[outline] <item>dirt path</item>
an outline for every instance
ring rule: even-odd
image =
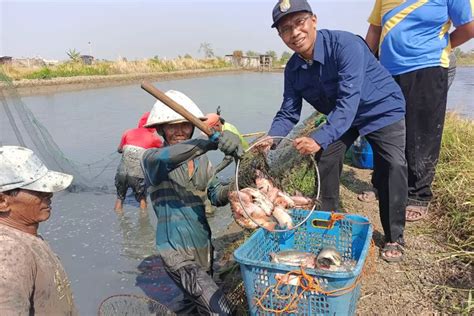
[[[345,212],[366,215],[374,226],[374,240],[376,245],[375,268],[362,282],[362,289],[360,298],[358,303],[357,314],[364,315],[379,315],[383,314],[400,315],[429,315],[452,312],[448,308],[459,303],[459,293],[452,292],[451,287],[472,288],[474,272],[473,267],[450,263],[446,260],[440,260],[447,255],[448,250],[442,247],[442,243],[435,239],[436,233],[431,226],[432,218],[424,222],[407,224],[405,236],[406,242],[406,249],[405,260],[400,263],[387,263],[379,257],[380,248],[383,243],[383,232],[379,217],[378,202],[365,203],[357,200],[357,194],[363,190],[370,189],[370,170],[363,170],[344,165],[341,189],[341,199]],[[216,248],[228,247],[229,243],[241,239],[243,234],[238,234],[239,229],[234,229],[235,234],[229,234],[229,240],[218,240]],[[237,269],[236,273],[231,273],[225,276],[225,284],[241,282],[240,273]],[[227,268],[233,264],[226,263]],[[228,250],[225,256],[230,257]]]
[[[450,296],[450,287],[457,286],[465,287],[469,284],[473,285],[473,268],[450,263],[446,260],[441,260],[448,251],[436,237],[436,231],[430,223],[437,219],[429,218],[425,221],[416,223],[407,223],[405,234],[406,247],[405,260],[400,263],[387,263],[378,256],[383,243],[383,232],[380,221],[378,207],[378,202],[365,203],[357,200],[357,194],[366,189],[370,189],[370,179],[371,171],[345,166],[342,179],[341,198],[343,202],[343,207],[347,212],[362,214],[367,217],[374,226],[374,240],[377,246],[375,271],[363,280],[361,297],[358,304],[357,312],[362,315],[370,314],[427,315],[446,311],[446,307],[451,307],[457,298]]]

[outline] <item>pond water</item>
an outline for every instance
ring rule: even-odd
[[[89,166],[89,173],[95,176],[95,181],[108,186],[108,190],[88,190],[78,193],[60,192],[53,199],[53,209],[51,219],[40,226],[40,232],[60,257],[70,278],[77,306],[83,315],[94,315],[103,299],[116,294],[132,294],[147,295],[169,306],[175,307],[181,296],[166,275],[156,254],[154,243],[156,219],[151,207],[147,213],[140,213],[132,196],[127,198],[123,215],[116,214],[112,209],[115,199],[113,192],[114,173],[120,157],[115,151],[124,130],[135,127],[142,113],[151,109],[155,99],[135,84],[134,85],[66,92],[26,97],[15,101],[24,103],[34,114],[38,123],[45,127],[67,160],[78,166]],[[283,84],[283,75],[279,73],[245,73],[161,82],[154,83],[162,91],[172,89],[184,92],[199,105],[204,113],[213,112],[220,106],[224,118],[238,127],[242,134],[268,130],[273,116],[280,106]],[[457,75],[449,93],[448,107],[470,117],[474,117],[474,103],[471,93],[474,86],[473,68],[458,68]],[[219,208],[210,220],[215,238],[222,236],[231,220],[229,208]],[[0,111],[0,144],[19,144],[4,112]],[[211,152],[209,157],[216,165],[224,156],[217,152]],[[233,172],[232,166],[222,172],[222,178],[229,178]],[[93,161],[105,161],[100,168],[94,169],[95,164],[87,165]],[[306,105],[302,118],[307,116],[313,111]],[[26,136],[25,142],[30,145]]]

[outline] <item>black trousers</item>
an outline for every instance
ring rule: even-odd
[[[405,157],[405,121],[401,120],[397,122],[366,135],[365,136],[372,147],[374,156],[374,170],[376,175],[373,179],[373,183],[378,192],[380,217],[384,232],[386,242],[395,242],[404,243],[403,236],[405,224],[405,210],[407,199],[407,165]],[[326,150],[318,152],[316,156],[321,179],[321,209],[327,211],[336,211],[339,207],[339,187],[345,153],[359,135],[357,129],[351,128],[338,140],[329,146]]]
[[[435,173],[435,169],[438,161],[445,118],[448,86],[448,69],[440,67],[429,67],[393,77],[401,88],[406,100],[406,157],[408,165],[408,205],[421,205],[425,206],[429,203],[433,196],[431,188]]]
[[[216,284],[210,274],[197,264],[189,264],[175,270],[165,265],[165,270],[177,285],[185,294],[185,299],[182,303],[182,308],[178,311],[174,311],[179,315],[232,315],[232,310],[231,305],[220,288]]]

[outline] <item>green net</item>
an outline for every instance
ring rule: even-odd
[[[101,176],[107,171],[115,170],[120,156],[115,152],[110,153],[104,157],[89,163],[85,163],[74,161],[68,158],[54,140],[46,127],[38,120],[34,114],[25,104],[17,92],[13,83],[4,73],[0,72],[0,106],[1,123],[0,146],[9,145],[17,145],[29,148],[35,152],[42,160],[49,169],[59,171],[70,174],[74,176],[73,184],[67,189],[71,191],[87,191],[111,193],[115,192],[115,188]]]

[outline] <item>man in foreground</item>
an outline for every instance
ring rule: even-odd
[[[230,304],[212,278],[212,270],[213,248],[211,242],[211,232],[205,213],[205,202],[208,198],[214,206],[221,206],[228,203],[229,186],[222,185],[215,176],[210,163],[205,153],[210,150],[220,149],[225,155],[242,155],[243,152],[239,137],[231,132],[223,131],[217,143],[207,139],[191,139],[194,131],[193,125],[158,100],[153,107],[146,126],[155,128],[165,141],[163,148],[147,150],[144,154],[142,163],[146,179],[150,185],[149,192],[157,219],[156,245],[159,253],[163,260],[166,271],[187,296],[186,309],[178,312],[186,314],[225,315],[231,312]],[[204,120],[204,115],[195,103],[181,92],[170,90],[165,94],[197,117]]]
[[[383,259],[390,262],[402,260],[404,255],[404,234],[407,181],[406,161],[404,156],[405,144],[405,102],[400,89],[388,72],[379,64],[362,38],[350,33],[341,31],[316,30],[317,19],[306,0],[284,0],[273,8],[273,24],[284,43],[295,52],[286,65],[285,72],[283,102],[273,121],[268,136],[286,136],[300,119],[303,98],[319,112],[327,115],[327,122],[309,136],[295,139],[294,145],[301,154],[316,154],[321,178],[321,210],[334,211],[339,208],[339,184],[345,152],[359,135],[366,137],[374,151],[374,168],[380,176],[376,179],[375,184],[380,196],[379,206],[381,220],[385,235],[385,244],[381,253]],[[272,141],[268,141],[264,149],[268,149]]]
[[[14,146],[2,146],[0,150],[0,300],[0,315],[77,315],[73,299],[69,281],[59,259],[38,233],[39,223],[48,220],[51,210],[51,200],[53,193],[66,189],[72,181],[72,176],[60,172],[49,171],[41,161],[30,149]]]

